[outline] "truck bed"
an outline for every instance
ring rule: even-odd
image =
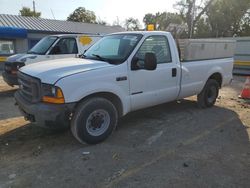
[[[217,73],[221,75],[222,76],[222,80],[221,87],[225,85],[229,84],[232,78],[233,61],[233,58],[219,58],[221,59],[203,60],[191,61],[187,61],[181,62],[181,70],[182,74],[180,84],[180,92],[178,97],[179,99],[194,95],[198,93],[200,93],[209,77],[215,73]]]

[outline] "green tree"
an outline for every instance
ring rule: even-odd
[[[182,19],[180,15],[176,13],[162,12],[164,13],[157,13],[156,15],[156,19],[157,29],[160,30],[166,31],[169,25],[172,24],[178,24],[178,25],[182,24]]]
[[[83,7],[78,7],[78,8],[74,10],[74,12],[69,15],[67,19],[67,21],[83,22],[88,23],[96,23],[96,17],[94,12],[92,11],[87,10]]]
[[[175,6],[179,10],[183,20],[188,26],[187,33],[189,37],[224,37],[236,35],[247,35],[249,29],[248,24],[249,26],[249,16],[247,16],[247,12],[250,8],[250,0],[205,0],[201,1],[193,0],[179,0]],[[197,5],[199,1],[202,4]]]
[[[146,26],[150,24],[154,24],[156,27],[156,15],[154,15],[150,13],[149,13],[145,15],[143,19],[143,21],[145,25]]]
[[[192,37],[197,23],[200,19],[206,12],[207,10],[212,4],[212,3],[217,0],[210,0],[200,1],[202,2],[198,5],[196,5],[197,0],[180,0],[176,3],[175,7],[179,10],[183,20],[187,25],[188,29],[187,33],[190,38]]]
[[[136,31],[140,29],[140,24],[138,19],[135,19],[131,17],[125,20],[125,25],[124,25],[126,30],[129,31]]]
[[[210,25],[208,23],[207,18],[201,17],[203,18],[201,18],[197,21],[196,26],[194,29],[194,33],[193,38],[207,38],[211,37],[211,33],[212,33]]]
[[[239,32],[238,35],[243,36],[250,36],[250,11],[246,13],[243,18],[241,22],[241,27]]]
[[[247,13],[250,7],[250,1],[248,0],[217,0],[209,7],[206,13],[208,22],[211,28],[211,33],[212,37],[224,37],[236,35],[240,35],[242,31],[241,32],[242,27],[248,28],[247,27],[248,18],[244,17]]]
[[[21,7],[23,8],[19,11],[21,15],[21,16],[32,17],[37,17],[37,18],[41,16],[41,12],[35,12],[30,9],[31,8],[25,7]]]
[[[157,12],[158,13],[154,14],[149,13],[144,16],[143,21],[145,25],[146,28],[148,26],[146,25],[152,24],[154,25],[156,30],[167,30],[167,28],[171,23],[174,24],[180,24],[182,23],[182,19],[180,15],[176,13],[162,12],[163,13]]]

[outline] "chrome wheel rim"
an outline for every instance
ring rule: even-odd
[[[93,136],[99,136],[106,132],[107,128],[108,129],[110,122],[110,116],[108,112],[102,109],[99,109],[94,111],[88,116],[86,124],[86,128],[88,133]]]

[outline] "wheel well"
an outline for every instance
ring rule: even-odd
[[[98,92],[100,93],[95,93],[87,96],[82,99],[81,101],[86,100],[93,97],[102,97],[110,101],[116,108],[118,112],[118,116],[121,117],[123,113],[123,108],[122,103],[119,97],[116,95],[112,93],[108,92]]]
[[[208,78],[211,79],[216,80],[219,84],[220,88],[222,85],[222,77],[220,73],[215,73]]]

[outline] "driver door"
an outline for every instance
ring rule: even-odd
[[[178,84],[178,77],[180,73],[177,69],[178,68],[176,63],[172,61],[170,49],[167,37],[165,36],[153,35],[145,39],[145,40],[133,58],[138,59],[137,64],[139,68],[138,70],[132,70],[133,65],[131,63],[130,78],[130,87],[131,105],[131,109],[134,110],[151,106],[170,101],[175,100],[178,94],[179,89]],[[152,71],[144,69],[144,57],[147,52],[155,53],[157,61],[157,69]]]

